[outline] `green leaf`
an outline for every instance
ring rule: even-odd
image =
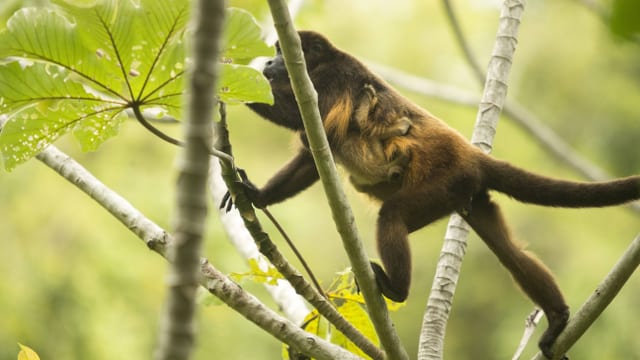
[[[130,1],[105,0],[92,7],[76,7],[66,4],[51,8],[25,8],[15,13],[8,22],[7,29],[0,34],[0,57],[5,57],[5,65],[0,67],[0,110],[9,117],[0,137],[0,145],[5,167],[9,170],[32,157],[61,136],[72,130],[84,150],[94,150],[107,139],[117,134],[119,126],[125,118],[123,110],[147,96],[151,106],[164,106],[174,117],[182,103],[185,50],[182,38],[188,16],[188,1],[144,0],[137,5]]]
[[[157,91],[160,86],[182,76],[185,56],[183,37],[189,14],[189,3],[185,0],[142,0],[138,6],[132,1],[104,0],[98,6],[90,8],[76,7],[68,7],[64,9],[75,18],[79,28],[84,30],[79,34],[88,49],[99,52],[102,60],[111,65],[109,72],[120,81],[119,86],[112,88],[131,100],[142,99]]]
[[[107,139],[117,134],[120,125],[126,117],[124,110],[132,107],[153,108],[155,112],[178,118],[182,116],[186,54],[185,34],[189,16],[190,2],[186,0],[99,0],[91,4],[67,1],[47,7],[21,9],[9,19],[6,29],[0,33],[0,113],[9,118],[0,135],[0,149],[5,167],[9,170],[32,157],[63,135],[72,131],[84,150],[94,150]],[[229,103],[254,102],[273,103],[269,83],[260,72],[245,65],[253,57],[272,54],[273,50],[263,42],[261,29],[250,14],[243,10],[229,8],[224,56],[225,61],[232,63],[223,64],[218,94],[221,100]]]
[[[0,152],[7,170],[11,170],[17,165],[36,155],[61,136],[74,129],[82,129],[83,125],[89,129],[102,131],[105,133],[89,136],[88,134],[80,140],[84,149],[95,149],[97,144],[116,134],[121,121],[112,119],[123,109],[121,104],[116,101],[111,102],[100,99],[84,90],[83,86],[68,79],[71,74],[68,70],[57,66],[40,63],[22,65],[15,61],[0,66],[0,112],[10,116],[0,134]],[[98,126],[95,121],[105,118],[109,121]]]
[[[223,62],[227,63],[240,64],[245,65],[257,57],[264,56],[272,57],[275,53],[274,47],[266,45],[263,39],[262,29],[251,14],[244,10],[236,8],[227,8],[227,16],[225,24],[225,47],[223,55]]]
[[[344,317],[366,337],[376,345],[379,345],[379,341],[376,333],[368,314],[361,305],[355,302],[348,301],[343,303],[337,309]],[[331,337],[330,341],[335,344],[355,354],[364,358],[370,358],[343,334],[332,326]]]
[[[222,74],[218,94],[221,100],[230,104],[244,102],[257,102],[273,104],[274,100],[268,80],[257,70],[248,66],[242,65],[222,64]]]
[[[272,264],[268,264],[266,271],[262,269],[257,259],[252,258],[249,259],[250,271],[246,273],[231,273],[230,277],[235,280],[233,281],[240,282],[245,279],[250,279],[258,283],[266,284],[271,285],[276,285],[278,280],[283,279],[283,277]]]

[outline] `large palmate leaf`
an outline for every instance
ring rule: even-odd
[[[69,72],[63,68],[42,63],[35,63],[24,65],[14,61],[0,67],[0,92],[3,96],[0,106],[3,113],[12,114],[0,134],[0,150],[3,154],[5,165],[9,169],[35,155],[58,138],[73,129],[92,129],[89,134],[85,134],[80,138],[83,149],[92,150],[109,137],[115,135],[122,118],[122,104],[118,101],[102,100],[87,92],[81,84],[68,80]]]
[[[262,41],[255,41],[262,37],[262,31],[252,15],[246,11],[239,9],[233,9],[227,12],[227,17],[225,27],[225,46],[223,58],[234,64],[247,64],[252,60],[260,56],[272,56],[275,50]]]
[[[185,40],[190,6],[188,0],[103,0],[92,6],[73,6],[68,3],[47,7],[21,9],[9,19],[6,30],[0,33],[0,114],[9,118],[0,135],[0,148],[6,169],[10,169],[32,157],[62,135],[72,132],[84,150],[92,150],[117,133],[126,109],[151,107],[175,118],[182,116],[185,71],[188,67]],[[250,101],[273,103],[272,95],[267,81],[258,71],[245,65],[251,57],[272,55],[273,50],[265,45],[261,38],[261,30],[249,13],[236,9],[229,9],[227,16],[223,71],[219,84],[219,96],[222,101],[234,103]]]

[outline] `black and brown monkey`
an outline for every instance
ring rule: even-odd
[[[358,60],[333,46],[326,38],[315,32],[301,31],[300,36],[309,75],[318,94],[319,109],[335,158],[351,175],[351,181],[356,189],[382,202],[377,222],[377,246],[384,268],[372,263],[379,287],[385,296],[396,301],[404,301],[408,295],[411,278],[411,260],[408,234],[456,211],[462,216],[495,254],[527,295],[543,309],[550,324],[538,343],[545,356],[551,357],[551,346],[568,321],[569,309],[550,271],[539,261],[514,242],[497,205],[490,199],[489,190],[502,192],[522,202],[559,207],[599,207],[621,204],[640,198],[640,175],[600,183],[582,183],[554,179],[534,174],[488,156],[472,145],[460,134],[445,123],[403,97],[384,81],[372,73]],[[303,146],[295,157],[279,171],[260,190],[246,181],[246,193],[256,206],[263,207],[283,201],[312,185],[319,177],[309,150]],[[274,123],[302,133],[303,125],[280,51],[266,66],[263,73],[270,80],[275,101],[274,105],[249,104],[254,111]],[[383,137],[367,136],[366,124],[406,127],[406,131],[389,131]],[[396,171],[400,176],[388,176]],[[375,101],[365,100],[375,97]]]

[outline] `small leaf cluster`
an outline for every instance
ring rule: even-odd
[[[328,299],[334,305],[341,315],[377,346],[379,346],[379,340],[369,316],[365,308],[365,302],[363,297],[360,293],[350,269],[337,274],[337,275],[327,292]],[[314,308],[306,317],[302,326],[306,331],[329,341],[363,358],[368,359],[370,357],[325,319]],[[293,359],[298,357],[295,350],[284,344],[282,354],[283,359]],[[388,307],[390,311],[396,311],[403,305],[387,299],[385,299]]]

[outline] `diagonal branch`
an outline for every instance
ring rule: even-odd
[[[594,292],[581,307],[570,320],[566,327],[557,339],[552,348],[553,354],[565,354],[568,350],[586,331],[613,300],[623,286],[640,264],[640,235],[638,235],[624,252],[622,256]],[[546,358],[539,352],[532,360],[542,360]]]
[[[201,284],[211,293],[222,300],[230,307],[267,332],[295,348],[315,358],[326,360],[339,359],[354,360],[360,358],[345,350],[301,329],[295,324],[273,312],[218,271],[204,259],[200,261],[201,269]],[[66,179],[92,198],[139,238],[151,249],[167,259],[167,249],[174,240],[168,233],[141,213],[126,200],[102,183],[73,159],[52,145],[37,155],[37,159]]]
[[[338,312],[335,308],[326,298],[324,294],[309,284],[284,256],[263,229],[251,203],[239,186],[236,170],[226,163],[221,162],[222,171],[221,175],[227,185],[246,228],[253,238],[261,254],[265,256],[301,296],[317,309],[319,313],[323,316],[348,338],[368,355],[375,359],[383,359],[385,354],[376,346]],[[224,116],[223,114],[217,132],[219,136],[217,147],[231,157],[231,146],[228,136],[228,130],[225,126]]]

